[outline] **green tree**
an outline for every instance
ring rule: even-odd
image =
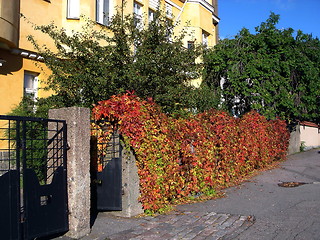
[[[96,23],[87,19],[82,31],[69,33],[64,29],[59,29],[53,24],[42,26],[35,26],[36,29],[50,36],[54,42],[56,49],[50,49],[45,46],[40,46],[34,37],[29,36],[29,40],[33,43],[36,49],[44,58],[44,62],[52,72],[47,81],[47,89],[54,90],[55,94],[47,99],[55,106],[84,106],[89,107],[101,100],[107,99],[112,95],[129,91],[134,91],[137,96],[144,98],[151,97],[168,112],[173,112],[190,106],[185,95],[194,88],[188,83],[199,76],[200,65],[195,63],[195,59],[201,54],[200,47],[189,49],[183,48],[183,40],[186,35],[182,30],[177,36],[173,34],[175,26],[158,10],[153,21],[144,28],[137,28],[134,16],[122,16],[120,12],[113,18],[108,26],[102,26],[98,29]]]
[[[212,50],[207,51],[204,58],[205,72],[205,79],[204,83],[214,90],[221,89],[222,106],[234,114],[241,115],[253,109],[256,110],[268,118],[274,118],[278,116],[284,119],[291,120],[301,119],[300,120],[320,121],[320,114],[318,108],[320,101],[320,43],[318,39],[299,31],[295,34],[294,30],[290,28],[286,29],[277,29],[276,26],[279,20],[279,15],[271,13],[269,18],[256,27],[256,34],[251,34],[248,29],[244,28],[236,35],[234,39],[225,39],[220,41],[218,45]]]

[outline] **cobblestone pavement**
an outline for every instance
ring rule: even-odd
[[[239,234],[253,224],[254,220],[253,216],[244,216],[225,214],[220,214],[212,212],[208,213],[186,212],[176,212],[171,214],[145,218],[143,222],[138,226],[128,230],[126,230],[110,236],[106,239],[115,240],[131,239],[134,240],[145,240],[150,239],[154,240],[161,239],[173,239],[171,240],[179,239],[183,240],[218,239],[234,239]]]

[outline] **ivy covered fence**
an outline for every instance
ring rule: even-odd
[[[110,135],[113,131],[117,130],[123,135],[125,144],[133,150],[136,157],[140,182],[141,201],[146,212],[151,213],[164,211],[170,204],[177,203],[196,195],[211,195],[218,189],[237,181],[257,169],[265,167],[273,162],[285,159],[289,140],[289,134],[284,120],[269,120],[253,111],[246,114],[241,118],[235,118],[222,111],[212,109],[196,115],[185,118],[174,118],[162,112],[159,106],[151,100],[142,100],[132,93],[112,96],[109,100],[99,102],[93,109],[93,118],[97,121],[102,119],[108,123],[103,129],[108,129],[105,134]]]

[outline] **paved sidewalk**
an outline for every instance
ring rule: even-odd
[[[275,239],[280,240],[305,240],[320,239],[320,155],[316,149],[307,152],[291,155],[287,161],[281,164],[279,168],[266,171],[239,186],[231,188],[225,190],[227,197],[219,199],[198,203],[177,206],[176,211],[169,214],[154,217],[126,218],[114,217],[107,213],[99,213],[90,234],[82,239],[87,240],[109,240],[176,239],[216,239],[263,240]],[[295,187],[285,188],[278,185],[283,182],[299,182],[308,183]],[[69,239],[64,236],[58,239]]]
[[[320,155],[317,148],[309,151],[289,156],[288,160],[282,163],[279,168],[267,171],[255,177],[250,181],[236,187],[230,188],[226,190],[227,197],[222,199],[212,200],[205,202],[200,205],[193,204],[189,205],[178,206],[178,210],[182,211],[189,209],[206,212],[210,210],[214,212],[244,215],[253,215],[255,218],[255,223],[249,228],[233,239],[242,240],[314,240],[320,240]],[[295,187],[281,187],[277,184],[287,182],[308,183]]]

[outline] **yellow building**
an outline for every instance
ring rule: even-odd
[[[33,35],[42,44],[48,43],[50,48],[50,42],[48,37],[38,32],[34,31],[30,22],[40,25],[45,25],[54,21],[55,25],[68,29],[80,29],[81,24],[80,14],[95,20],[98,24],[107,25],[109,20],[116,11],[116,8],[121,6],[125,1],[124,14],[135,13],[137,17],[152,19],[157,8],[163,7],[169,19],[184,26],[188,22],[188,31],[190,34],[185,41],[185,46],[188,47],[195,43],[202,43],[207,45],[208,47],[213,46],[217,43],[218,35],[218,26],[219,19],[217,15],[217,0],[172,0],[131,0],[29,0],[0,0],[0,93],[1,99],[0,110],[0,114],[7,114],[14,106],[18,104],[24,95],[32,94],[36,97],[44,97],[50,93],[38,90],[42,83],[48,76],[49,72],[41,62],[41,57],[34,50],[33,46],[27,39],[27,35]],[[21,13],[25,18],[20,18]]]

